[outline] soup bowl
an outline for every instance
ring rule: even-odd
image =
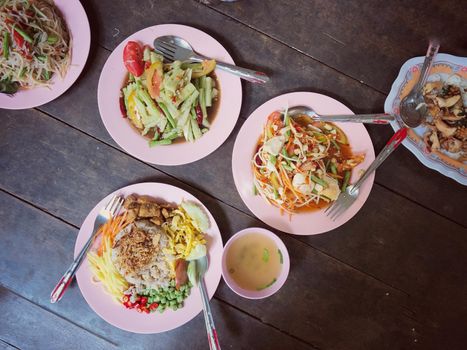
[[[286,247],[280,238],[272,232],[262,228],[252,227],[240,231],[236,233],[229,239],[224,248],[222,259],[222,274],[226,283],[233,292],[245,298],[252,299],[260,299],[268,297],[277,292],[283,285],[288,277],[290,266],[290,258]],[[249,234],[257,234],[262,235],[272,240],[279,252],[281,268],[279,273],[274,283],[264,288],[253,290],[240,287],[239,285],[231,275],[227,266],[227,257],[229,250],[232,246],[232,244],[242,237]]]

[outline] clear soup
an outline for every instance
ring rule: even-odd
[[[227,270],[232,279],[242,288],[248,290],[261,290],[270,286],[276,282],[282,268],[283,258],[280,250],[272,239],[262,234],[256,233],[250,233],[242,236],[232,242],[227,252],[226,259]]]

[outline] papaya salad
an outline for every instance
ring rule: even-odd
[[[101,227],[93,247],[87,256],[93,276],[93,281],[102,285],[105,291],[118,303],[129,309],[133,309],[141,313],[162,312],[170,308],[175,311],[184,306],[184,301],[190,294],[191,288],[196,281],[194,260],[206,255],[206,241],[203,234],[209,227],[209,220],[204,211],[194,203],[185,201],[176,206],[157,202],[150,198],[142,196],[130,195],[124,201],[124,213],[109,221]]]
[[[252,160],[253,171],[254,191],[258,193],[269,203],[279,208],[283,212],[293,214],[303,210],[320,209],[328,205],[338,197],[341,191],[344,191],[349,184],[352,170],[363,161],[365,156],[361,154],[356,155],[352,154],[348,140],[345,134],[339,127],[332,123],[316,121],[305,115],[296,116],[291,119],[286,110],[282,113],[277,111],[270,114]]]
[[[207,60],[200,63],[193,63],[177,61],[170,63],[164,63],[163,58],[147,45],[143,47],[135,41],[129,41],[125,46],[123,54],[124,64],[128,72],[128,79],[121,92],[120,101],[120,106],[122,114],[140,134],[148,138],[150,146],[169,145],[177,139],[182,139],[192,142],[198,139],[209,130],[215,104],[219,97],[214,71],[216,64],[215,60]]]
[[[54,75],[64,78],[71,61],[71,39],[66,24],[60,15],[52,0],[0,0],[0,38],[1,42],[0,67],[0,93],[14,94],[21,88],[27,89],[42,86],[49,86]]]

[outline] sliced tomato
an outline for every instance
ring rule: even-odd
[[[32,59],[32,57],[30,53],[31,51],[31,47],[29,43],[25,41],[23,37],[15,30],[13,30],[13,39],[15,43],[22,55],[23,56],[28,59]]]
[[[138,43],[133,41],[129,41],[126,45],[123,52],[123,58],[124,64],[127,70],[133,75],[137,77],[141,76],[144,72],[143,51],[142,47]]]
[[[162,62],[158,61],[152,63],[146,71],[146,83],[148,91],[151,97],[155,99],[159,97],[161,84],[162,84],[163,75],[163,71]]]

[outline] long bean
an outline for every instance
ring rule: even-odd
[[[3,56],[6,59],[10,58],[9,57],[9,33],[7,32],[5,32],[3,38],[3,46],[2,44]]]

